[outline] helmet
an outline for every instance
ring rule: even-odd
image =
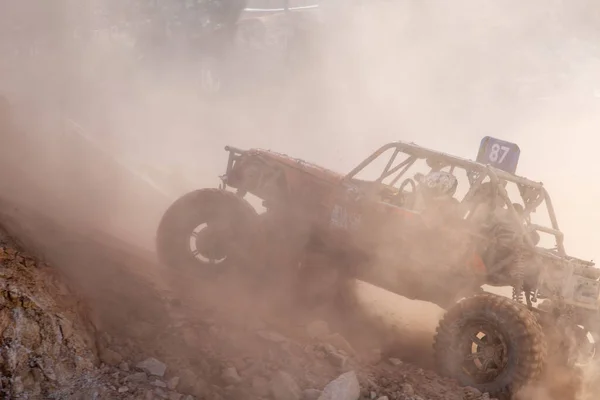
[[[432,170],[433,171],[439,171],[444,167],[448,165],[447,163],[442,160],[438,158],[432,157],[426,159],[426,163]]]
[[[448,172],[440,171],[434,171],[436,172],[431,172],[422,178],[420,182],[420,188],[425,196],[432,199],[447,198],[452,197],[456,192],[458,185],[458,180],[454,175]]]

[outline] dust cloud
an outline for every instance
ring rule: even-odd
[[[3,74],[5,91],[15,98],[47,104],[78,123],[106,147],[138,169],[178,171],[191,183],[177,190],[176,195],[192,187],[213,186],[224,167],[223,145],[270,148],[314,161],[343,172],[349,170],[380,144],[402,139],[467,157],[474,156],[481,137],[489,134],[517,142],[523,147],[520,174],[547,182],[568,237],[575,219],[568,214],[570,197],[559,192],[563,186],[583,185],[591,168],[570,167],[577,160],[588,159],[594,146],[576,146],[573,134],[587,139],[585,125],[593,113],[595,85],[593,7],[578,1],[569,6],[560,2],[505,3],[460,1],[447,6],[431,2],[387,2],[343,8],[325,7],[312,49],[300,68],[291,70],[275,83],[291,90],[263,89],[248,102],[236,95],[220,101],[218,109],[198,96],[198,59],[187,49],[172,52],[166,60],[143,58],[135,44],[142,22],[125,24],[124,19],[141,20],[130,3],[92,2],[86,8],[75,3],[51,9],[52,13],[26,13],[25,4],[33,9],[35,2],[28,1],[14,12],[40,32],[54,28],[54,42],[35,44],[36,56]],[[566,241],[578,253],[592,252],[591,238]],[[568,147],[582,156],[572,160],[564,154]],[[559,178],[575,177],[576,182],[562,182]],[[281,57],[271,56],[272,62],[281,64]],[[587,201],[593,194],[577,196]],[[569,141],[560,131],[569,132]],[[13,49],[18,42],[9,41]]]
[[[177,12],[169,9],[147,10],[131,2],[102,1],[49,3],[31,0],[3,4],[1,30],[0,91],[12,102],[19,130],[10,131],[1,148],[3,192],[72,226],[97,228],[152,250],[156,223],[171,200],[189,190],[217,184],[226,164],[224,145],[268,148],[303,158],[342,172],[349,170],[380,145],[395,140],[409,141],[472,159],[483,136],[489,135],[519,143],[522,151],[518,174],[544,181],[553,199],[569,253],[584,258],[596,257],[592,227],[600,223],[600,214],[594,212],[600,193],[594,184],[598,166],[593,163],[598,142],[595,135],[600,87],[598,35],[599,7],[592,1],[458,1],[445,3],[430,1],[387,1],[348,5],[322,0],[322,10],[297,12],[300,25],[307,26],[306,49],[292,68],[285,67],[281,43],[252,50],[256,53],[236,58],[244,82],[254,83],[253,89],[208,99],[199,94],[200,55],[193,43],[158,54],[140,51],[142,40],[163,34],[155,20],[166,20]],[[275,16],[264,18],[266,28],[275,38],[285,34],[285,29]],[[413,324],[433,325],[439,316],[425,304],[429,317],[414,316]],[[161,190],[157,191],[139,182],[140,175]],[[376,303],[388,294],[373,294],[370,301]],[[49,243],[48,234],[35,237],[40,242]],[[257,58],[269,60],[270,65],[256,64]],[[102,269],[83,254],[79,257]]]

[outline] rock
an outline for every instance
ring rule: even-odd
[[[177,376],[176,376],[172,378],[167,382],[167,385],[170,390],[175,390],[179,384],[180,380],[181,379]]]
[[[376,399],[378,400],[389,400],[388,396],[382,396],[378,398]]]
[[[333,352],[328,354],[328,358],[331,363],[335,366],[343,370],[344,370],[348,363],[348,359],[347,357],[336,352]]]
[[[324,343],[319,346],[325,354],[326,358],[335,366],[343,370],[344,370],[348,363],[348,358],[339,352],[332,344]]]
[[[136,367],[145,371],[149,374],[161,377],[163,376],[167,368],[165,364],[158,360],[154,358],[149,358],[137,364]]]
[[[129,370],[129,365],[125,362],[121,362],[119,365],[119,369],[121,369],[123,371],[128,372]]]
[[[335,347],[328,343],[322,343],[315,347],[316,348],[321,350],[327,355],[333,353],[337,353],[338,351]]]
[[[259,376],[254,376],[252,379],[252,389],[254,393],[262,397],[267,396],[269,393],[269,385],[268,381],[264,378]]]
[[[403,364],[403,361],[399,359],[395,358],[389,358],[388,360],[391,364],[395,366],[399,366]]]
[[[406,384],[402,384],[402,392],[405,394],[409,396],[413,396],[415,393],[413,388],[411,384],[405,383]]]
[[[468,386],[464,388],[465,395],[465,399],[469,400],[474,399],[479,399],[482,395],[481,391],[473,387]]]
[[[72,336],[74,331],[72,323],[65,317],[67,316],[59,315],[58,314],[59,319],[59,323],[63,338],[64,340],[68,339]]]
[[[326,321],[319,320],[315,320],[310,323],[306,326],[306,331],[308,335],[311,339],[318,339],[326,336],[330,334],[329,326]]]
[[[355,350],[352,347],[346,339],[338,333],[334,333],[334,334],[326,336],[323,340],[328,343],[332,345],[338,349],[343,351],[350,355],[356,354]]]
[[[168,397],[169,399],[170,400],[181,400],[183,396],[182,394],[175,392],[170,392]]]
[[[108,365],[115,366],[119,365],[122,361],[122,356],[118,353],[108,348],[103,348],[105,349],[100,350],[100,357],[101,361]]]
[[[360,396],[360,387],[355,371],[350,371],[339,376],[339,377],[327,384],[318,400],[358,400]]]
[[[222,378],[227,384],[232,385],[236,384],[241,382],[242,380],[238,373],[236,368],[234,367],[229,367],[224,370],[221,375]]]
[[[124,381],[138,383],[147,381],[148,377],[146,373],[144,372],[137,372],[126,377]]]
[[[265,340],[277,343],[280,343],[288,341],[288,339],[282,335],[276,332],[270,331],[262,330],[257,332],[257,335],[261,338]]]
[[[124,393],[128,391],[129,391],[129,388],[127,386],[123,386],[118,389],[118,393]]]
[[[194,372],[188,369],[184,369],[186,370],[179,371],[180,376],[179,387],[180,392],[199,395],[197,387],[200,382],[204,387],[205,385],[202,380],[197,377]]]
[[[166,388],[167,386],[168,385],[164,382],[160,380],[156,379],[151,383],[152,385],[157,387]]]
[[[317,389],[305,389],[303,392],[302,396],[302,400],[318,400],[322,393],[322,391]]]
[[[282,371],[280,371],[275,374],[270,383],[270,391],[273,398],[279,400],[300,400],[302,394],[300,388],[294,379],[291,375]]]

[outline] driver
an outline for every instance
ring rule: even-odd
[[[456,192],[458,185],[458,180],[452,173],[441,171],[431,171],[419,180],[419,185],[417,189],[417,193],[423,209],[423,213],[436,221],[439,217],[439,222],[443,222],[458,215],[458,208],[460,204],[453,196]]]
[[[519,224],[525,224],[525,211],[523,206],[517,203],[512,204],[519,218],[519,223],[511,216],[503,198],[497,194],[495,199],[492,182],[485,182],[478,189],[473,199],[473,204],[476,206],[471,221],[478,229],[482,235],[490,240],[482,254],[487,271],[489,281],[495,284],[504,284],[507,279],[511,279],[513,269],[519,255],[517,249],[521,248],[525,239],[522,228]],[[539,234],[533,230],[529,235],[534,243],[539,242]]]

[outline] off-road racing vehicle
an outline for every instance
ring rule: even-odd
[[[157,233],[157,252],[161,262],[173,268],[191,267],[203,272],[234,266],[245,268],[256,264],[273,270],[281,267],[268,256],[282,251],[302,258],[302,254],[317,253],[328,257],[330,268],[342,269],[352,276],[407,297],[436,303],[447,310],[437,329],[434,346],[436,362],[441,373],[497,397],[508,396],[538,377],[548,361],[547,348],[552,345],[554,359],[564,365],[573,365],[594,354],[595,347],[590,335],[597,336],[600,331],[598,307],[600,271],[591,263],[567,255],[550,198],[542,184],[515,175],[520,149],[512,143],[485,137],[475,162],[400,141],[382,146],[345,176],[309,163],[266,150],[244,150],[228,147],[229,159],[220,188],[196,190],[179,198],[164,214]],[[481,286],[512,287],[512,298],[484,292]],[[265,211],[261,214],[244,198],[248,193],[263,200]],[[546,208],[546,221],[534,222],[540,208]]]

